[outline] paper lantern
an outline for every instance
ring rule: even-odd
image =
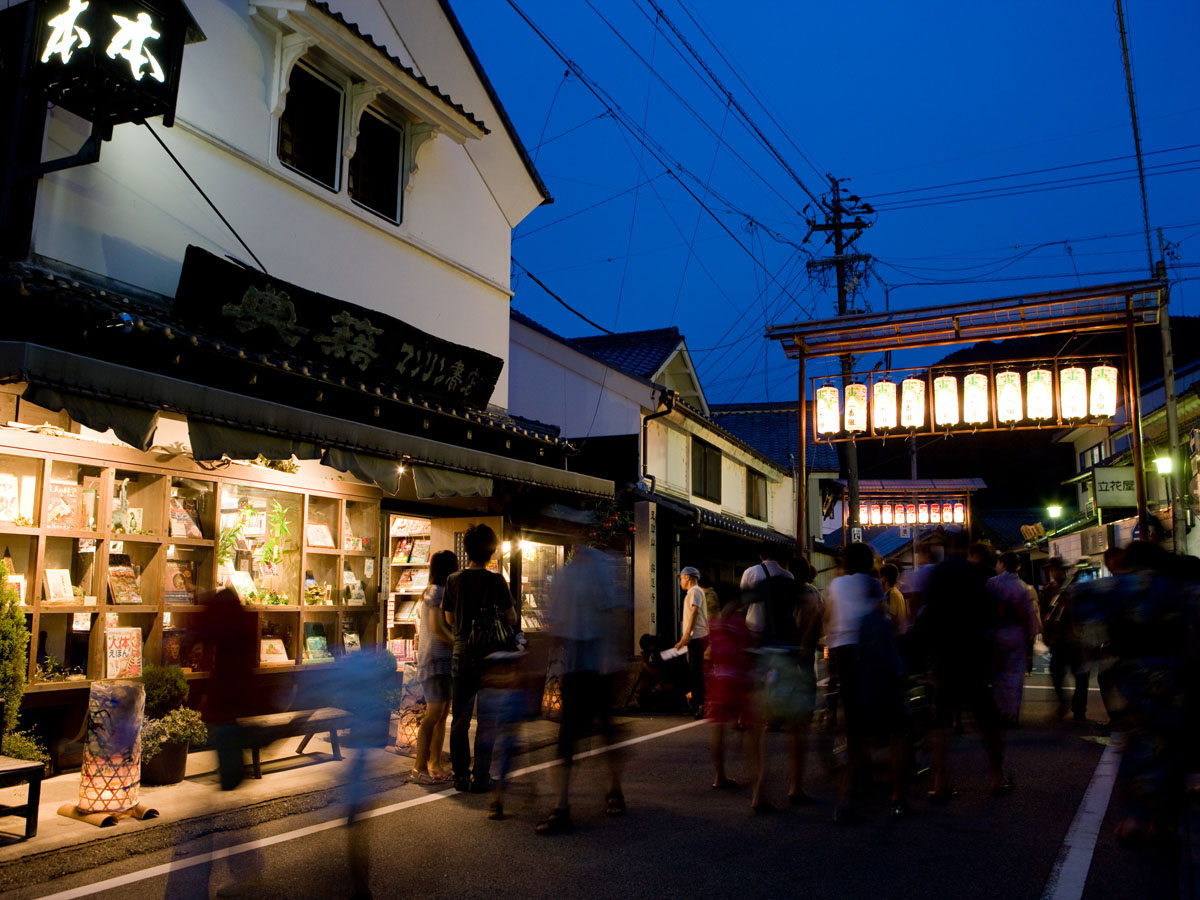
[[[934,503],[930,505],[929,514],[929,522],[936,524],[941,524],[941,508],[939,504]]]
[[[951,523],[953,519],[953,509],[951,503],[943,503],[941,513],[942,521],[945,525]]]
[[[830,384],[818,389],[816,393],[816,430],[818,434],[837,434],[841,429],[840,402],[838,389]]]
[[[562,714],[562,693],[559,675],[547,675],[542,701],[542,714],[544,718],[556,721],[561,720]]]
[[[882,507],[882,525],[892,525],[894,520],[893,517],[893,508],[891,504],[884,504]]]
[[[882,510],[881,506],[877,504],[873,504],[870,509],[870,524],[873,526],[877,526],[882,524]]]
[[[953,521],[956,523],[961,524],[965,522],[965,505],[961,502],[956,502],[953,506]]]
[[[858,521],[860,525],[869,522],[869,508],[867,504],[860,504],[859,515]]]
[[[411,707],[401,710],[397,723],[395,742],[395,747],[399,749],[415,748],[417,741],[421,719],[424,713],[424,706],[415,708]]]
[[[904,504],[896,504],[894,508],[894,524],[903,525],[907,523]]]
[[[1046,369],[1033,369],[1026,373],[1026,400],[1028,419],[1050,419],[1053,415],[1053,402],[1052,373]]]
[[[850,433],[865,432],[867,425],[867,385],[859,383],[853,383],[845,387],[845,430]]]
[[[957,425],[959,420],[957,377],[948,375],[935,377],[933,387],[935,424],[940,427],[945,427]]]
[[[1114,417],[1116,410],[1117,388],[1117,368],[1105,364],[1092,367],[1091,371],[1090,394],[1090,412],[1093,417]]]
[[[918,506],[918,516],[917,520],[919,524],[927,524],[931,522],[929,505],[925,503],[920,503]]]
[[[971,373],[964,377],[963,384],[963,419],[965,424],[982,424],[988,422],[989,418],[988,405],[988,381],[987,376],[979,373]]]
[[[873,383],[872,389],[872,421],[876,430],[889,430],[897,427],[897,387],[895,383],[886,380]]]
[[[918,524],[917,513],[917,508],[916,504],[911,503],[907,504],[906,515],[907,523],[910,524]]]
[[[1087,375],[1083,368],[1076,366],[1071,366],[1060,370],[1060,398],[1061,414],[1064,419],[1077,419],[1084,418],[1087,414]]]
[[[141,732],[145,698],[144,686],[139,682],[121,681],[95,681],[90,685],[86,741],[83,751],[78,809],[84,812],[116,813],[132,809],[138,805],[140,784]]]
[[[924,380],[917,378],[906,378],[901,385],[901,414],[900,423],[903,428],[923,428],[925,420],[925,405],[926,385]]]
[[[1013,423],[1021,421],[1023,410],[1020,374],[1016,371],[1006,370],[996,374],[995,379],[997,419],[1002,423]]]

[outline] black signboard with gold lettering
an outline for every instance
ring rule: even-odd
[[[392,385],[460,407],[485,408],[504,365],[502,358],[438,338],[383,313],[341,301],[228,262],[200,248],[188,246],[175,301],[176,318],[203,333],[240,348],[299,361],[367,385]]]

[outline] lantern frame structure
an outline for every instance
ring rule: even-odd
[[[1136,368],[1135,327],[1158,324],[1168,285],[1164,279],[1150,279],[944,305],[915,304],[909,309],[777,324],[767,327],[765,337],[778,341],[787,356],[798,361],[799,402],[797,420],[797,460],[807,460],[808,423],[806,413],[809,380],[805,370],[809,358],[842,357],[1046,335],[1076,335],[1094,332],[1125,331],[1124,392],[1131,432],[1134,469],[1140,473],[1144,468],[1139,378]],[[803,478],[798,482],[796,533],[797,550],[808,552],[807,486]],[[1137,479],[1138,516],[1143,532],[1149,528],[1144,479]],[[993,430],[1038,426],[991,424]]]

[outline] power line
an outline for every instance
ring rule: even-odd
[[[568,303],[559,295],[538,278],[535,274],[513,257],[509,256],[512,262],[522,270],[537,285],[565,308],[588,324],[602,332],[611,335],[616,333],[593,321]]]

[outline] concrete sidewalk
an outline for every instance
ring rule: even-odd
[[[121,818],[115,826],[102,828],[57,814],[60,806],[77,802],[81,775],[77,771],[43,780],[37,834],[31,840],[17,840],[24,832],[24,820],[16,817],[0,818],[0,872],[20,860],[139,834],[144,837],[148,848],[170,838],[152,832],[170,832],[182,823],[190,822],[196,831],[216,827],[223,816],[253,809],[257,823],[338,802],[352,774],[350,750],[344,752],[342,760],[334,760],[326,734],[311,738],[304,754],[295,753],[300,740],[294,737],[278,741],[262,749],[262,780],[253,778],[247,751],[246,779],[235,791],[220,791],[215,751],[200,751],[189,754],[185,779],[177,785],[140,788],[141,803],[158,811],[159,817],[140,821],[130,817]],[[384,790],[404,785],[414,762],[409,749],[396,752],[380,752],[371,778]],[[557,743],[558,724],[543,719],[523,724],[516,752],[521,755]],[[24,803],[27,787],[0,789],[0,804]],[[449,752],[443,752],[443,766],[449,768]],[[413,791],[426,791],[432,788],[413,785]],[[449,784],[435,786],[443,791]]]

